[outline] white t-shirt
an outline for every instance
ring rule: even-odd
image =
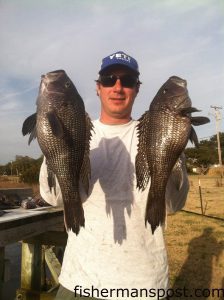
[[[145,191],[141,192],[136,189],[135,161],[138,141],[136,131],[137,121],[132,120],[128,123],[121,125],[106,125],[97,120],[93,121],[94,129],[90,147],[91,175],[89,197],[82,195],[85,218],[85,227],[81,229],[77,237],[72,231],[68,231],[68,239],[61,272],[59,279],[61,285],[73,292],[76,285],[81,286],[76,292],[80,295],[80,288],[85,297],[84,289],[97,289],[104,292],[100,294],[96,291],[89,295],[97,298],[114,299],[129,299],[134,292],[141,289],[155,289],[155,292],[151,291],[151,296],[159,289],[168,290],[168,269],[166,249],[164,243],[162,227],[158,227],[152,235],[150,226],[145,227],[144,217],[149,184]],[[43,198],[52,205],[63,204],[59,187],[56,196],[50,192],[47,183],[47,174],[45,161],[41,166],[40,179],[40,191]],[[166,201],[172,206],[182,208],[186,198],[189,182],[185,179],[180,191],[175,190],[166,192],[173,195],[173,199]],[[149,297],[146,299],[159,299],[155,297]],[[145,299],[138,295],[137,299]],[[126,289],[122,291],[117,289]]]

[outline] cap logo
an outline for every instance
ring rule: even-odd
[[[131,58],[127,55],[123,53],[117,53],[113,54],[109,56],[111,60],[115,58],[118,59],[123,60],[130,63],[131,62]]]
[[[99,74],[101,74],[107,69],[112,66],[116,65],[125,66],[125,67],[130,69],[136,73],[138,75],[140,74],[138,68],[138,64],[136,60],[129,55],[121,51],[118,51],[102,59],[101,70],[100,68]]]

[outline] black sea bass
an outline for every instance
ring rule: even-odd
[[[83,101],[72,82],[63,70],[58,70],[42,75],[37,103],[37,112],[29,117],[24,121],[22,131],[24,136],[30,132],[29,144],[33,138],[37,137],[39,145],[46,159],[49,174],[55,173],[61,189],[64,205],[64,216],[66,229],[72,229],[77,235],[81,227],[85,224],[84,214],[79,192],[79,181],[82,180],[86,193],[88,190],[88,182],[90,173],[89,150],[89,143],[91,136],[92,123],[86,113]],[[51,179],[48,184],[52,186]]]
[[[145,223],[149,222],[153,233],[158,226],[163,224],[165,220],[165,193],[168,180],[174,166],[181,154],[184,150],[189,139],[197,145],[198,145],[197,137],[192,125],[201,125],[209,122],[209,119],[205,117],[192,117],[190,113],[199,111],[191,106],[191,101],[188,94],[186,81],[176,76],[172,76],[161,87],[151,103],[149,110],[145,112],[139,120],[138,129],[139,140],[138,151],[136,158],[136,166],[137,188],[144,190],[151,176],[151,183],[147,201],[145,216]]]

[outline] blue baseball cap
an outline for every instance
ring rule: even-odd
[[[100,75],[108,68],[115,65],[119,65],[124,66],[130,69],[136,73],[137,75],[141,74],[139,72],[138,65],[137,61],[134,58],[127,54],[121,51],[118,51],[104,58],[103,58],[101,66],[99,73]]]

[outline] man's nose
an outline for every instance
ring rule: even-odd
[[[123,87],[122,88],[121,80],[118,78],[116,81],[115,86],[114,84],[114,89],[117,91],[121,90]]]

